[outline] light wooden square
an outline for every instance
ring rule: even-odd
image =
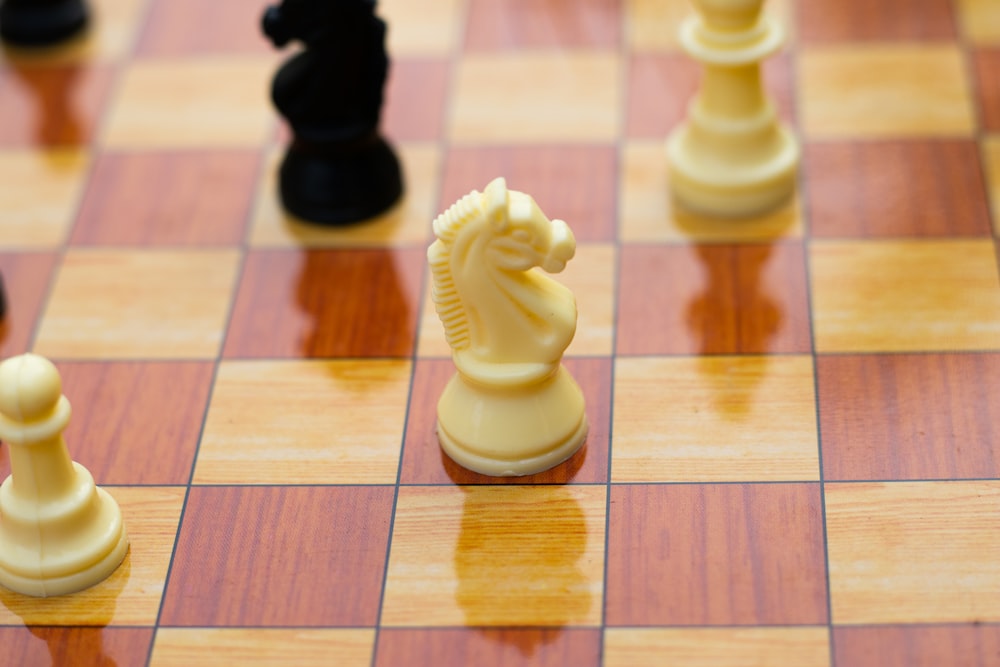
[[[466,11],[461,0],[380,0],[377,13],[388,23],[387,50],[394,58],[413,56],[450,56],[461,37],[460,22]]]
[[[676,665],[686,667],[744,667],[748,665],[785,665],[799,667],[829,667],[829,633],[826,627],[747,627],[717,628],[700,627],[696,628],[607,628],[604,635],[604,667],[661,667],[665,665]]]
[[[452,142],[481,144],[498,143],[579,141],[591,143],[615,140],[621,121],[621,65],[619,57],[611,52],[595,51],[539,51],[524,53],[506,53],[499,55],[467,55],[457,64],[450,126]]]
[[[64,241],[73,221],[87,174],[90,161],[89,155],[81,149],[56,149],[41,151],[18,151],[0,152],[0,227],[0,248],[36,248],[57,247]]]
[[[239,263],[239,253],[234,250],[208,251],[171,251],[103,250],[71,250],[65,256],[39,330],[34,351],[44,355],[65,359],[136,359],[215,358],[221,344]]]
[[[1000,620],[1000,569],[997,565],[1000,548],[1000,481],[969,481],[827,484],[825,492],[832,617],[835,624],[953,623],[994,623]]]
[[[1000,45],[1000,4],[994,0],[957,0],[958,17],[961,30],[965,37],[974,44],[982,46],[993,46]]]
[[[702,216],[675,208],[670,194],[669,173],[666,158],[665,141],[632,141],[625,144],[620,172],[619,196],[619,239],[627,243],[643,243],[691,240],[704,243],[719,242],[731,243],[775,240],[780,238],[801,237],[803,230],[801,208],[796,197],[774,211],[755,217],[736,220],[724,220]]]
[[[818,479],[818,451],[812,362],[809,356],[712,356],[704,357],[619,357],[616,361],[613,425],[612,482],[696,481],[781,481]]]
[[[362,224],[339,227],[330,227],[302,222],[282,209],[278,193],[278,169],[284,154],[284,148],[273,153],[257,189],[258,193],[250,236],[250,244],[256,247],[377,247],[426,244],[430,237],[439,188],[440,172],[440,149],[433,144],[403,144],[395,146],[402,165],[404,184],[403,200],[383,214]]]
[[[801,116],[806,136],[812,138],[879,138],[919,136],[970,136],[975,128],[972,94],[962,54],[956,46],[940,44],[854,45],[806,50],[800,54],[798,83]]]
[[[1000,236],[1000,135],[991,135],[982,141],[982,152],[984,168],[986,173],[988,193],[994,229]]]
[[[246,57],[203,57],[183,59],[133,61],[126,69],[119,84],[117,94],[110,105],[103,143],[110,147],[140,149],[198,147],[205,148],[261,146],[273,130],[276,116],[267,94],[276,68],[276,58]]]
[[[566,486],[400,487],[396,510],[381,620],[382,626],[600,626],[602,617],[603,595],[606,487],[574,485]]]
[[[576,334],[566,352],[566,356],[609,356],[612,350],[614,323],[614,282],[616,255],[614,246],[607,244],[583,244],[577,246],[575,257],[567,264],[564,271],[551,277],[569,288],[576,296],[578,315]],[[429,279],[424,292],[418,344],[418,357],[451,357],[452,351],[446,340],[443,326],[437,314],[431,297],[432,285]]]
[[[626,39],[631,51],[658,52],[679,51],[680,47],[678,36],[682,22],[696,13],[690,0],[625,0]],[[764,6],[763,13],[775,19],[788,34],[792,27],[788,0],[767,0]]]
[[[0,623],[21,625],[155,625],[157,618],[185,495],[185,487],[104,487],[115,499],[121,508],[130,543],[129,551],[124,562],[109,578],[93,587],[72,595],[49,598],[32,598],[0,588]]]
[[[327,667],[334,664],[340,667],[369,667],[373,653],[375,636],[374,629],[352,629],[206,628],[158,628],[149,667],[228,667],[232,665],[251,665],[255,667]]]
[[[318,484],[395,483],[400,452],[411,371],[410,361],[398,360],[291,361],[225,361],[220,364],[201,443],[193,481],[200,484]]]
[[[972,240],[831,241],[812,243],[810,249],[814,335],[817,351],[828,352],[967,350],[1000,350],[1000,282],[994,245],[991,239]]]

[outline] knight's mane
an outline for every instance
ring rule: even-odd
[[[432,297],[437,312],[444,326],[447,341],[453,350],[467,349],[471,342],[468,319],[462,305],[450,271],[449,262],[452,246],[460,231],[468,224],[484,215],[482,196],[478,191],[473,191],[463,197],[435,219],[433,223],[433,229],[439,240],[430,247],[428,256],[433,282]]]

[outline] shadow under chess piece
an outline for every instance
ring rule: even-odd
[[[96,486],[90,473],[81,465],[71,460],[62,433],[68,424],[71,412],[69,402],[61,392],[61,379],[53,364],[39,355],[27,354],[5,360],[0,366],[0,439],[10,446],[11,474],[0,487],[0,585],[29,596],[44,597],[74,593],[101,582],[119,567],[128,552],[128,541],[119,506],[109,494]]]
[[[703,65],[704,75],[699,93],[690,106],[686,121],[671,134],[667,146],[672,194],[681,207],[711,216],[746,217],[762,213],[778,206],[793,194],[799,154],[798,143],[790,131],[779,122],[775,106],[765,94],[761,78],[761,61],[782,46],[784,35],[778,24],[761,13],[763,0],[693,0],[698,15],[686,21],[681,28],[680,41],[686,52]]]
[[[481,193],[473,190],[436,219],[433,226],[438,239],[427,251],[433,279],[433,300],[452,350],[457,372],[445,388],[438,404],[438,435],[441,446],[453,460],[470,470],[492,476],[518,476],[538,473],[565,461],[584,444],[588,430],[582,391],[560,361],[576,331],[576,299],[567,288],[532,268],[539,267],[550,273],[560,272],[575,253],[575,240],[565,221],[548,219],[529,195],[507,189],[504,179],[498,177]]]
[[[84,0],[0,0],[0,38],[9,43],[22,46],[44,46],[56,44],[73,36],[85,28],[90,13]]]
[[[263,31],[278,48],[295,39],[303,42],[306,48],[284,64],[273,80],[272,99],[279,112],[287,119],[294,137],[279,170],[279,189],[282,203],[290,213],[306,221],[336,225],[369,219],[391,207],[401,197],[403,186],[400,166],[394,151],[377,132],[389,62],[384,46],[386,24],[374,15],[375,0],[286,0],[268,8],[263,18]]]

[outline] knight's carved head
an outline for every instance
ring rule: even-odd
[[[284,0],[279,4],[271,5],[266,9],[262,19],[263,32],[279,49],[294,39],[309,45],[329,34],[343,21],[351,15],[361,12],[373,13],[376,0]]]
[[[564,221],[548,219],[531,196],[521,192],[508,190],[504,178],[497,178],[486,187],[483,198],[486,215],[493,229],[495,235],[489,246],[489,255],[498,266],[510,270],[526,270],[539,265],[547,272],[558,274],[575,254],[575,240],[571,231]]]

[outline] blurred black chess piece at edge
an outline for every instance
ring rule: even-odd
[[[7,308],[7,303],[6,294],[3,281],[2,274],[0,274],[0,323],[4,319],[6,314]]]
[[[294,39],[302,42],[306,48],[282,65],[273,80],[272,99],[277,109],[288,121],[295,136],[280,167],[279,185],[282,202],[287,211],[307,221],[336,225],[361,221],[385,211],[399,199],[403,188],[400,166],[395,153],[377,131],[389,63],[384,44],[387,26],[375,14],[375,0],[285,0],[268,8],[262,18],[263,31],[279,49]]]
[[[89,12],[85,0],[0,0],[0,38],[11,44],[21,46],[45,46],[55,44],[71,37],[83,30],[88,21]]]

